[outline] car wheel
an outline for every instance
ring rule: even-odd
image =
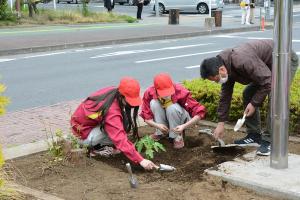
[[[202,3],[200,3],[197,8],[198,12],[201,14],[208,14],[209,13],[209,9],[207,5],[208,4]]]
[[[119,2],[119,5],[124,5],[124,2]]]
[[[165,12],[165,8],[163,4],[159,3],[159,14],[164,14]]]

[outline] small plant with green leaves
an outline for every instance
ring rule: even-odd
[[[63,145],[62,141],[64,140],[63,136],[63,132],[61,129],[57,129],[54,133],[50,130],[47,134],[47,132],[46,130],[48,141],[48,153],[52,156],[54,157],[54,161],[62,161],[63,159],[63,154],[64,156],[63,149]]]
[[[164,146],[160,143],[154,140],[148,135],[145,136],[139,140],[136,141],[135,144],[136,147],[138,152],[143,153],[145,153],[147,159],[153,159],[154,157],[154,153],[156,152],[163,151],[165,152],[166,150]]]
[[[70,141],[71,143],[71,148],[74,149],[78,149],[82,147],[82,145],[80,145],[80,144],[77,137],[76,137],[72,134],[68,134],[66,140]]]

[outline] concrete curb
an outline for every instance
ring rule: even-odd
[[[127,38],[112,40],[100,41],[84,42],[64,44],[59,45],[39,46],[27,48],[0,50],[0,55],[4,56],[7,55],[11,55],[28,53],[41,52],[59,50],[74,48],[79,48],[96,46],[107,45],[119,44],[139,42],[157,40],[172,39],[179,38],[194,37],[207,35],[211,35],[225,33],[245,32],[248,31],[256,31],[260,30],[260,26],[253,26],[249,27],[244,27],[224,29],[219,29],[207,30],[195,32],[184,33],[164,35],[149,36],[134,38]],[[274,27],[271,25],[267,25],[264,29],[270,29]]]
[[[298,187],[294,179],[290,180],[290,177],[283,183],[277,181],[286,176],[287,173],[292,173],[297,170],[298,165],[300,156],[293,154],[289,154],[289,159],[293,161],[292,164],[293,166],[287,169],[281,170],[269,168],[269,157],[261,157],[257,158],[252,155],[254,152],[247,154],[243,157],[253,157],[248,161],[238,159],[234,159],[234,161],[230,161],[220,164],[217,169],[215,168],[211,168],[204,171],[210,175],[220,177],[221,179],[239,187],[243,187],[264,195],[282,199],[297,200],[300,198],[300,194],[296,189],[296,193],[293,186]],[[287,184],[291,184],[291,187],[285,186],[281,185],[279,184]],[[253,172],[248,170],[253,168]]]

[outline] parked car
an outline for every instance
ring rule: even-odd
[[[197,12],[197,11],[201,14],[208,14],[209,12],[209,0],[158,0],[159,6],[159,13],[164,13],[173,8],[180,9],[180,11],[186,11]],[[224,8],[224,4],[223,0],[211,0],[211,5],[212,9]],[[155,10],[155,0],[151,0],[150,4],[153,9],[154,12]]]

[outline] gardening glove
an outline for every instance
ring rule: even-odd
[[[140,164],[143,168],[147,170],[157,169],[160,168],[151,161],[146,159],[143,159],[140,163]]]
[[[223,138],[225,133],[224,122],[219,122],[216,128],[217,129],[215,129],[213,134],[216,139],[221,139]]]

